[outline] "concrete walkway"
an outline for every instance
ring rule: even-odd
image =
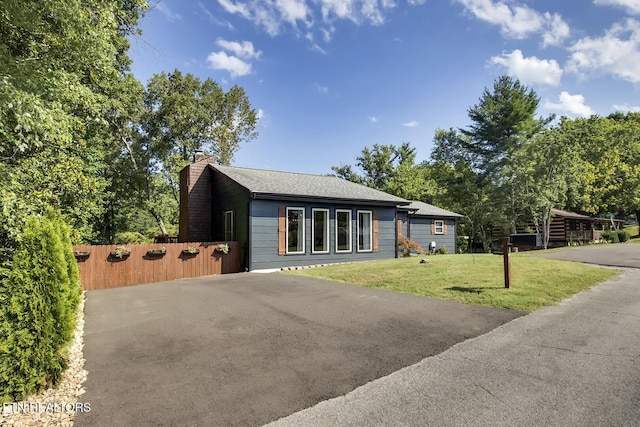
[[[515,320],[479,337],[463,342],[440,354],[367,384],[341,397],[326,401],[273,423],[269,426],[541,426],[636,426],[640,419],[640,270],[628,269],[623,275],[575,296],[556,306],[545,308]],[[638,245],[608,245],[610,252],[587,252],[586,256],[570,255],[571,251],[556,253],[565,257],[572,256],[583,262],[601,261],[609,264],[621,258],[617,251],[622,250],[633,264]]]

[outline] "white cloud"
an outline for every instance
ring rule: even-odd
[[[256,25],[263,28],[269,35],[275,36],[281,33],[284,26],[289,25],[297,32],[300,24],[304,25],[307,29],[313,27],[315,22],[319,21],[330,28],[335,20],[349,20],[357,24],[368,23],[379,26],[385,22],[387,12],[396,7],[396,2],[392,0],[275,0],[268,1],[260,0],[217,0],[226,12],[239,15],[251,21]],[[325,39],[333,32],[325,30],[318,26]],[[422,4],[425,0],[413,0],[410,4]],[[312,9],[309,4],[317,5],[317,10]]]
[[[578,94],[576,95],[572,95],[565,91],[562,91],[558,97],[559,101],[558,103],[548,102],[544,103],[544,107],[549,110],[554,110],[574,116],[588,117],[595,114],[592,108],[584,104],[585,100],[584,96]]]
[[[369,121],[373,123],[375,123],[379,121],[378,117],[374,116],[368,116]]]
[[[295,26],[298,20],[304,21],[307,19],[307,15],[311,12],[308,9],[304,0],[301,1],[297,0],[276,0],[276,7],[279,11],[281,15],[283,20]]]
[[[207,58],[207,62],[212,69],[229,71],[232,77],[244,76],[251,73],[252,67],[251,63],[245,60],[258,59],[261,55],[261,51],[255,50],[253,44],[249,41],[228,41],[220,38],[215,42],[219,46],[233,55],[228,55],[226,51],[212,52]]]
[[[251,21],[256,25],[263,28],[269,35],[274,36],[278,35],[281,31],[282,25],[288,24],[296,30],[299,21],[303,23],[308,27],[312,26],[311,12],[305,0],[278,0],[266,2],[261,0],[252,0],[243,2],[231,0],[218,0],[219,4],[229,13],[233,14],[237,14]]]
[[[484,0],[458,0],[466,9],[472,13],[479,19],[500,26],[503,33],[507,36],[520,39],[526,37],[531,33],[539,32],[543,27],[544,21],[543,15],[532,9],[527,6],[512,6],[502,1]]]
[[[207,9],[201,2],[197,2],[197,5],[200,10],[205,14],[207,18],[210,23],[215,25],[225,27],[230,30],[234,29],[232,24],[227,21],[224,21],[215,17],[212,12]]]
[[[314,83],[314,87],[319,93],[324,94],[328,94],[329,92],[329,88],[325,86],[323,86],[317,83]]]
[[[317,44],[315,43],[313,43],[310,48],[312,51],[320,53],[324,55],[327,55],[328,53],[327,51]]]
[[[539,59],[535,56],[524,58],[522,53],[518,48],[510,53],[505,53],[500,56],[495,56],[490,59],[491,63],[505,67],[509,75],[517,78],[524,83],[529,84],[535,83],[553,86],[559,85],[563,72],[556,60]]]
[[[613,111],[619,111],[624,113],[631,112],[640,112],[640,106],[630,106],[627,104],[617,105],[619,104],[614,104],[612,107]]]
[[[252,65],[234,56],[228,56],[226,52],[220,51],[222,52],[212,52],[207,58],[207,62],[212,69],[229,71],[232,77],[243,76],[249,74],[251,71]]]
[[[547,29],[543,35],[543,47],[550,46],[556,46],[569,37],[571,32],[568,24],[564,21],[560,15],[556,14],[552,15],[548,12],[544,14],[546,22],[546,27]]]
[[[598,5],[603,5],[620,6],[626,8],[629,13],[634,14],[640,14],[640,0],[595,0],[594,3]]]
[[[572,54],[565,68],[569,71],[585,76],[592,74],[609,74],[634,83],[640,83],[640,22],[634,19],[628,19],[624,22],[614,24],[603,36],[594,38],[586,37],[576,42],[569,50]]]
[[[252,42],[248,41],[236,42],[238,41],[229,41],[219,38],[216,42],[216,44],[224,49],[233,53],[237,56],[244,58],[250,59],[259,58],[261,55],[261,51],[256,51],[253,46]]]
[[[246,5],[240,2],[237,4],[230,0],[218,0],[218,3],[228,12],[234,14],[238,14],[246,18],[250,18],[251,15]]]
[[[511,1],[477,0],[456,0],[477,18],[489,23],[500,26],[502,34],[510,38],[523,39],[532,34],[543,33],[543,46],[554,45],[558,44],[568,36],[570,32],[569,27],[559,14],[541,13],[525,5],[518,5]]]
[[[411,128],[419,126],[419,122],[418,122],[414,120],[412,121],[408,121],[410,122],[403,123],[403,126],[407,127],[411,127]]]
[[[181,15],[177,13],[172,10],[162,2],[158,2],[155,6],[154,8],[160,12],[171,22],[175,21],[180,20],[182,19]]]

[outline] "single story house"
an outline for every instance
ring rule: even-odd
[[[573,244],[583,244],[601,240],[603,231],[608,230],[616,230],[621,228],[624,222],[624,220],[604,218],[596,218],[570,211],[553,208],[551,210],[551,221],[549,233],[549,247],[554,247],[565,246]],[[516,233],[530,233],[536,228],[532,221],[516,225]],[[497,226],[493,228],[493,237],[496,238],[507,234],[503,228]]]
[[[560,245],[562,246],[574,243],[586,243],[601,240],[603,230],[613,230],[620,229],[624,221],[616,219],[595,218],[569,211],[557,209],[551,209],[552,219],[550,226],[549,240],[550,244],[556,246]]]
[[[443,248],[447,248],[448,253],[456,253],[456,224],[462,215],[419,201],[412,200],[410,204],[398,207],[397,226],[397,233],[410,239],[420,244],[426,252],[433,244],[436,250]]]
[[[253,169],[218,165],[214,159],[196,155],[196,161],[180,172],[180,208],[179,241],[237,241],[241,249],[241,264],[246,271],[267,270],[285,267],[365,260],[387,259],[397,257],[397,219],[413,211],[403,210],[401,214],[398,208],[411,205],[410,201],[336,177]],[[455,235],[455,221],[444,219],[449,237]],[[436,241],[455,249],[455,243],[443,242],[439,233]]]

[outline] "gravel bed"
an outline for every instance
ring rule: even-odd
[[[78,403],[78,399],[85,391],[82,386],[88,374],[83,368],[84,364],[83,350],[84,312],[84,302],[85,296],[83,291],[77,314],[77,323],[72,344],[69,351],[68,360],[68,368],[63,374],[62,380],[55,389],[48,389],[37,395],[31,397],[24,401],[11,404],[4,404],[1,409],[0,426],[31,427],[51,426],[60,427],[66,427],[73,426],[73,421],[76,410],[91,410],[88,403]]]

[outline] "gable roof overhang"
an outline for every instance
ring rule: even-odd
[[[424,217],[433,218],[449,218],[458,219],[463,217],[460,214],[443,209],[420,201],[412,200],[409,205],[397,207],[399,211],[404,211],[408,212],[410,216]]]

